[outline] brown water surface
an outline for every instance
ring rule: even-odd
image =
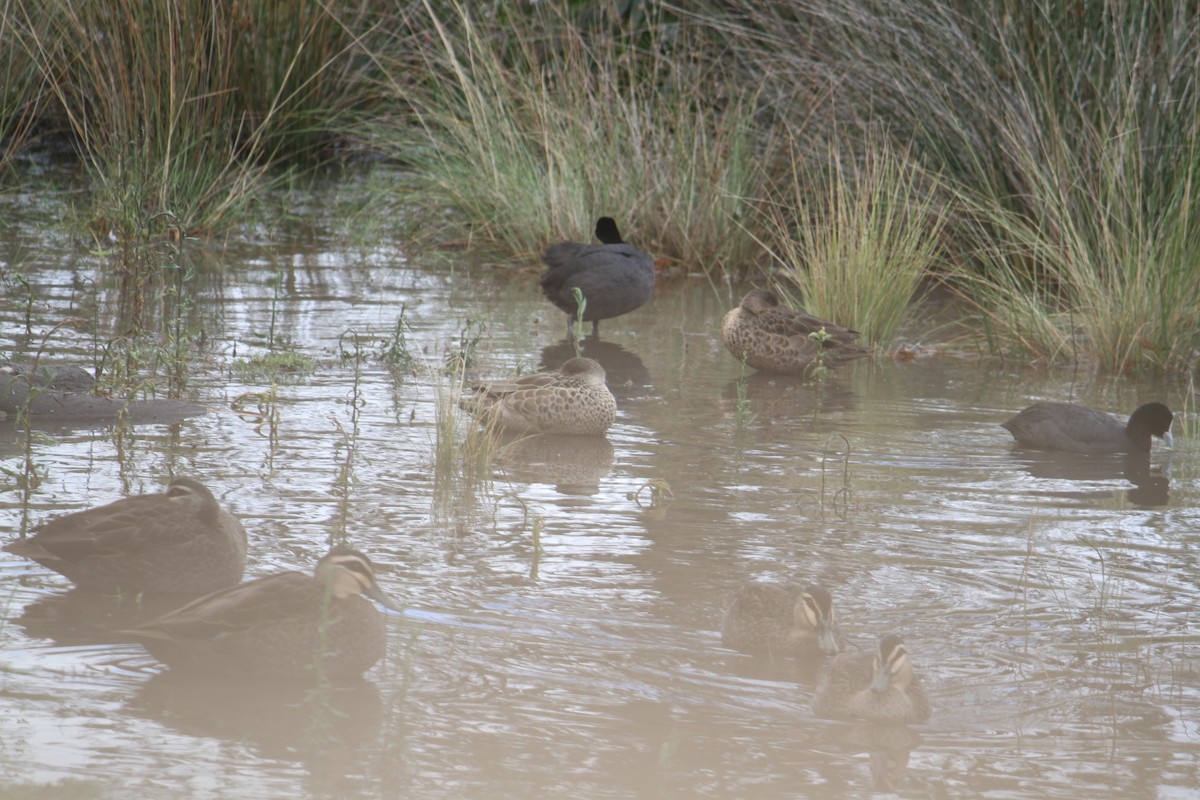
[[[620,412],[606,440],[524,441],[497,454],[489,481],[436,472],[437,397],[452,387],[438,365],[481,330],[470,375],[495,377],[557,364],[570,354],[563,317],[539,297],[533,272],[480,269],[470,256],[410,259],[401,241],[353,247],[319,220],[316,228],[223,246],[188,243],[198,269],[189,324],[204,331],[185,396],[213,412],[175,424],[115,430],[62,427],[36,434],[30,454],[42,480],[21,509],[22,429],[0,422],[0,531],[7,542],[25,525],[162,486],[172,474],[201,478],[250,531],[250,575],[308,568],[342,534],[381,564],[380,584],[406,608],[392,618],[389,654],[360,687],[313,694],[268,687],[191,684],[169,673],[119,633],[154,610],[73,592],[65,579],[21,558],[0,552],[5,621],[0,629],[0,785],[84,779],[112,797],[849,797],[890,789],[905,797],[1193,797],[1200,784],[1197,605],[1197,486],[1191,442],[1155,452],[1150,471],[1017,454],[998,422],[1035,399],[1071,400],[1122,412],[1153,396],[1181,406],[1180,393],[1130,381],[1038,372],[947,352],[903,364],[888,359],[850,364],[818,381],[749,376],[739,409],[738,365],[716,338],[719,316],[737,299],[704,283],[660,289],[646,308],[602,325],[602,339],[585,347],[607,367]],[[830,588],[851,647],[870,647],[881,632],[901,632],[936,707],[930,723],[901,729],[817,721],[810,712],[815,669],[725,651],[717,630],[730,595],[747,579],[816,580]],[[101,261],[18,220],[0,243],[0,266],[28,278],[32,307],[10,282],[0,303],[0,352],[28,356],[39,336],[68,315],[92,319],[95,334],[52,334],[52,354],[90,365],[114,328],[117,302]],[[315,374],[276,386],[277,421],[244,413],[270,385],[241,377],[234,360],[261,352],[273,326],[275,338],[320,361]],[[415,368],[393,375],[377,357],[403,306]],[[671,498],[652,496],[653,481],[669,484]],[[23,330],[31,306],[33,338]]]

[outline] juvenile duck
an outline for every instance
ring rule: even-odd
[[[543,293],[554,305],[567,314],[568,338],[573,337],[578,305],[572,291],[578,287],[586,300],[582,321],[592,321],[592,335],[598,335],[598,321],[623,315],[644,305],[651,295],[655,281],[654,264],[650,256],[622,240],[616,222],[611,217],[602,217],[596,222],[595,237],[602,243],[598,245],[566,241],[552,245],[543,252],[542,259],[548,266],[540,281]]]
[[[576,357],[568,360],[557,370],[523,376],[515,379],[476,386],[472,397],[462,399],[462,406],[506,432],[528,434],[540,433],[559,434],[602,435],[615,420],[616,406],[615,399],[605,383],[606,373],[598,361],[584,357]]]
[[[355,679],[381,659],[386,650],[386,627],[384,618],[365,596],[393,610],[400,610],[377,585],[372,562],[363,554],[346,546],[334,549],[319,561],[312,576],[292,571],[262,577],[205,596],[131,631],[153,656],[174,669],[213,675],[311,681],[323,677],[339,682]]]
[[[782,373],[801,373],[819,356],[824,365],[832,365],[869,355],[870,349],[855,343],[860,333],[823,320],[799,310],[783,306],[772,292],[764,289],[753,289],[743,298],[739,306],[727,312],[722,321],[721,334],[727,349],[740,361],[744,359],[749,366],[762,371]],[[824,341],[809,336],[824,330]]]
[[[834,658],[818,684],[813,711],[820,717],[837,719],[897,723],[917,723],[926,721],[931,713],[931,703],[915,674],[905,646],[899,636],[888,634],[880,639],[877,650],[845,653]]]
[[[842,648],[835,624],[835,617],[830,592],[819,586],[755,582],[744,585],[725,614],[722,629],[722,642],[726,647],[746,652],[791,656],[816,656],[839,653]]]
[[[81,588],[108,591],[199,594],[235,584],[242,578],[246,562],[247,537],[244,527],[233,515],[222,509],[208,488],[195,479],[181,477],[173,479],[162,493],[129,497],[106,505],[62,516],[43,524],[30,538],[10,543],[3,549],[29,558],[67,577]]]
[[[1020,445],[1034,449],[1096,454],[1117,453],[1149,453],[1153,437],[1161,437],[1169,448],[1174,443],[1170,430],[1174,415],[1162,402],[1151,402],[1138,406],[1124,426],[1112,415],[1075,404],[1040,402],[1026,408],[1002,424]]]

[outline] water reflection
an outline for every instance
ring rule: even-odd
[[[502,443],[496,463],[501,469],[503,476],[513,481],[554,485],[560,493],[568,495],[595,495],[599,490],[601,481],[612,471],[615,451],[612,444],[604,436],[587,436],[539,434],[509,438]]]
[[[818,656],[790,657],[767,653],[729,655],[724,661],[726,673],[742,678],[760,681],[771,681],[797,684],[814,690],[820,674],[827,664],[827,659]]]
[[[119,422],[130,425],[174,423],[186,418],[206,414],[208,409],[200,405],[172,399],[126,400],[95,394],[95,379],[83,369],[73,365],[39,364],[36,376],[29,366],[0,362],[0,420],[5,414],[15,419],[18,415],[27,415],[39,425],[105,425]]]
[[[295,759],[339,775],[355,774],[361,767],[358,753],[373,744],[379,735],[385,707],[377,686],[364,680],[348,686],[309,688],[285,682],[249,681],[223,681],[166,671],[150,676],[125,706],[131,715],[152,720],[187,735],[248,743],[264,758]]]
[[[854,391],[845,379],[834,376],[818,379],[810,377],[753,372],[724,384],[722,395],[728,407],[736,407],[743,395],[752,413],[764,422],[777,419],[800,418],[816,419],[821,412],[845,412],[854,410],[857,406]]]
[[[830,740],[847,754],[868,753],[871,789],[878,792],[894,792],[903,790],[911,754],[923,741],[921,736],[906,725],[895,723],[858,723],[837,725],[832,732]]]
[[[639,356],[617,343],[600,339],[593,335],[581,341],[579,354],[598,361],[606,371],[606,382],[614,396],[619,399],[645,396],[650,393],[652,382],[650,373]],[[543,347],[540,358],[543,369],[556,369],[565,361],[576,356],[575,346],[571,341],[566,340]]]
[[[26,632],[30,637],[48,640],[66,646],[135,641],[133,637],[121,633],[179,607],[190,598],[186,595],[121,595],[80,588],[74,588],[67,591],[46,594],[28,603],[11,621]]]
[[[1012,458],[1025,472],[1038,479],[1049,481],[1092,481],[1099,482],[1125,479],[1135,487],[1126,491],[1126,497],[1130,505],[1146,508],[1168,505],[1170,488],[1169,467],[1152,468],[1149,454],[1140,453],[1101,455],[1015,449]],[[1108,491],[1086,491],[1057,489],[1051,493],[1064,497],[1105,496]]]

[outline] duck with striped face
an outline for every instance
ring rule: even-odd
[[[386,619],[366,597],[390,609],[400,610],[377,584],[372,562],[363,552],[339,546],[321,559],[310,576],[296,571],[272,574],[208,595],[130,631],[152,655],[175,670],[236,679],[268,679],[310,682],[328,679],[340,683],[356,680],[385,654],[387,641]]]
[[[932,711],[931,703],[915,672],[907,648],[901,638],[893,633],[882,636],[875,651],[860,651],[841,655],[834,659],[818,685],[814,709],[818,716],[836,719],[892,723],[917,723],[927,721]]]
[[[794,584],[783,584],[761,581],[747,584],[741,588],[725,615],[722,627],[722,642],[727,647],[749,653],[758,653],[776,656],[817,657],[839,653],[843,647],[837,630],[832,597],[824,587],[813,584],[804,587]]]

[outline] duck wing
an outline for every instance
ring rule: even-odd
[[[292,571],[258,578],[205,596],[134,629],[130,632],[142,638],[175,640],[208,640],[245,631],[267,623],[274,623],[304,614],[313,602],[322,603],[324,589],[311,575]]]

